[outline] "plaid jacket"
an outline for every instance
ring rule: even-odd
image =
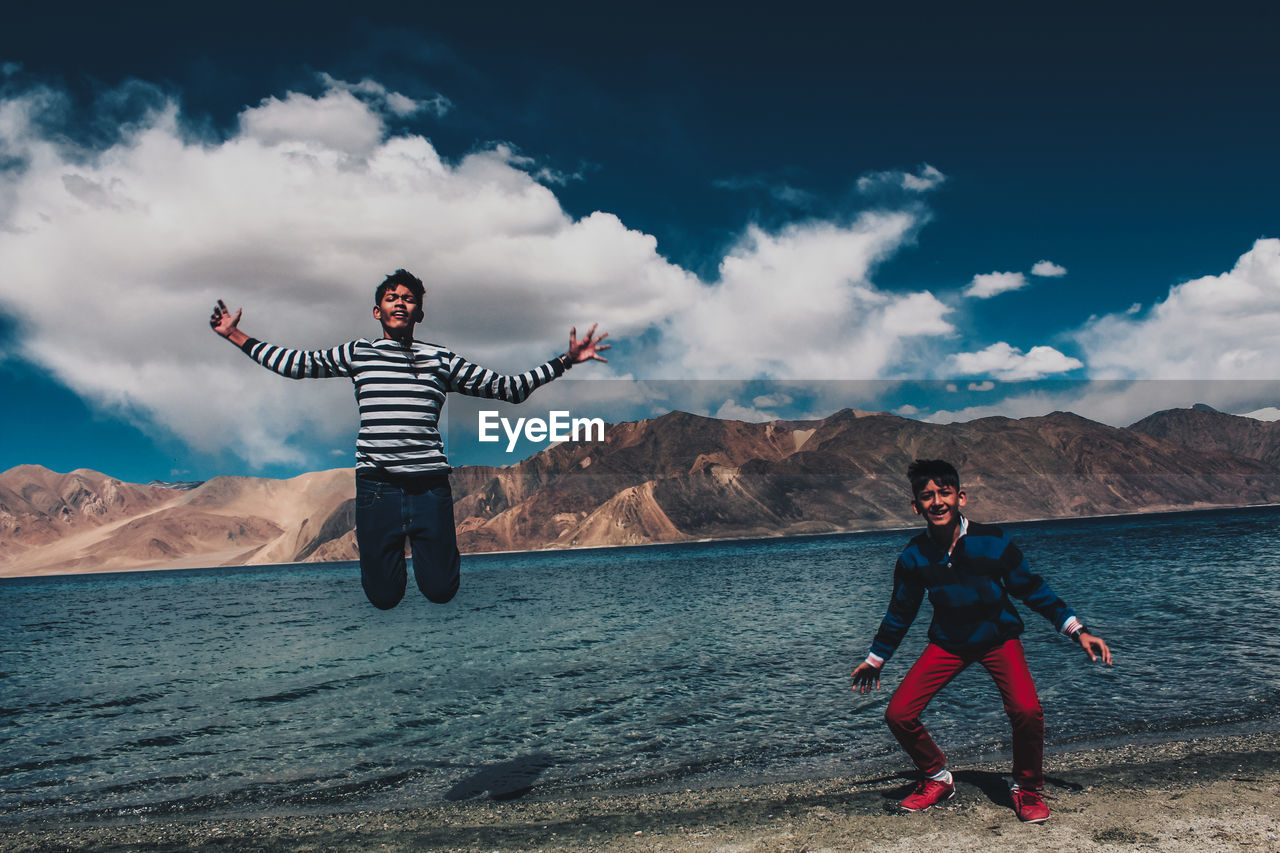
[[[949,555],[923,531],[912,539],[895,565],[893,590],[885,616],[873,641],[869,661],[882,663],[892,656],[915,617],[927,591],[934,613],[928,632],[929,640],[947,651],[963,656],[981,653],[1021,634],[1025,627],[1010,598],[1011,593],[1054,624],[1057,629],[1068,636],[1081,626],[1073,611],[1040,576],[1031,572],[1020,550],[999,527],[964,520],[962,534]]]

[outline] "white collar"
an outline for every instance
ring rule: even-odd
[[[953,544],[947,553],[948,559],[950,558],[956,544],[967,534],[968,524],[967,518],[960,514],[959,534],[954,540]]]

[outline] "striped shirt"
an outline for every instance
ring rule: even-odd
[[[448,391],[519,404],[538,388],[563,374],[565,367],[559,356],[520,375],[503,375],[477,365],[438,345],[415,341],[409,347],[394,339],[356,340],[325,350],[307,351],[288,349],[250,338],[240,348],[264,367],[292,379],[348,377],[353,381],[360,417],[356,454],[357,470],[377,470],[399,476],[446,473],[450,470],[438,424]]]
[[[912,539],[895,564],[893,590],[886,614],[874,639],[867,661],[878,667],[892,655],[915,618],[926,592],[933,607],[933,618],[928,631],[929,640],[949,652],[962,656],[980,653],[1020,635],[1025,627],[1009,596],[1010,592],[1069,636],[1082,627],[1073,611],[1039,575],[1033,574],[1019,549],[999,527],[962,520],[961,535],[950,553],[935,543],[926,530]]]

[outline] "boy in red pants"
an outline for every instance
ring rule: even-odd
[[[1013,752],[1013,806],[1020,820],[1041,823],[1050,816],[1043,798],[1043,715],[1019,638],[1024,626],[1008,595],[1012,593],[1081,645],[1091,659],[1111,664],[1111,651],[1102,639],[1089,633],[1074,613],[1039,575],[1031,573],[1020,551],[998,527],[969,521],[960,512],[967,500],[955,468],[943,460],[918,460],[908,467],[914,511],[925,518],[927,530],[913,538],[896,563],[890,604],[865,661],[853,672],[854,690],[866,694],[872,686],[880,690],[880,672],[914,620],[926,591],[934,609],[928,644],[893,695],[884,715],[888,726],[925,777],[901,804],[906,811],[921,811],[954,795],[955,787],[944,756],[918,718],[934,696],[968,665],[982,663],[996,683],[1012,726]]]

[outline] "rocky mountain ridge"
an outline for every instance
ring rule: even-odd
[[[461,466],[452,474],[459,541],[464,552],[607,546],[724,538],[800,535],[915,525],[902,473],[913,458],[947,458],[962,471],[973,518],[1004,521],[1280,503],[1280,425],[1198,408],[1159,412],[1126,428],[1109,427],[1066,412],[1016,420],[996,417],[949,425],[932,424],[882,413],[842,410],[820,420],[746,423],[673,412],[656,419],[610,425],[603,443],[560,443],[508,468]],[[283,480],[224,476],[178,490],[167,484],[134,485],[83,469],[62,475],[29,464],[0,473],[0,576],[35,574],[355,559],[353,469],[334,469]]]

